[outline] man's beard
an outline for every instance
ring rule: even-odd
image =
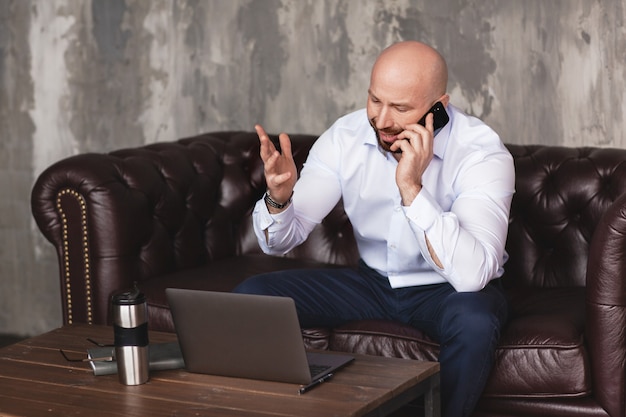
[[[375,123],[375,119],[369,119],[369,122],[375,133],[376,138],[379,145],[386,152],[400,153],[403,152],[399,149],[395,151],[391,151],[390,147],[393,143],[389,143],[382,140],[380,136],[380,131],[384,134],[391,135],[396,135],[400,134],[403,130],[399,130],[391,128],[387,129],[382,129],[380,130],[376,128]]]

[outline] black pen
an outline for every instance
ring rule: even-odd
[[[305,386],[300,387],[299,392],[299,394],[303,394],[307,392],[313,388],[329,380],[333,376],[333,372],[328,374],[320,378]]]

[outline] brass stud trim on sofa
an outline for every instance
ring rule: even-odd
[[[76,191],[71,189],[63,189],[57,195],[57,209],[60,215],[62,222],[63,271],[65,282],[67,324],[73,324],[72,296],[71,279],[69,251],[69,239],[67,217],[61,202],[63,196],[67,196],[75,198],[79,205],[80,210],[83,254],[85,287],[85,297],[87,309],[87,323],[91,325],[93,321],[92,310],[92,291],[90,269],[88,237],[87,220],[87,207],[83,196]]]

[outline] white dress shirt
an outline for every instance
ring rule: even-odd
[[[255,232],[262,250],[270,254],[284,254],[305,240],[342,197],[346,213],[352,224],[360,255],[366,264],[388,278],[393,288],[449,282],[457,291],[480,291],[490,280],[501,276],[507,256],[504,249],[507,235],[510,204],[514,191],[515,174],[512,157],[495,132],[482,122],[450,105],[446,108],[451,120],[434,138],[434,157],[422,177],[422,189],[410,206],[402,206],[400,193],[395,180],[397,162],[391,154],[381,149],[363,108],[337,120],[313,145],[294,189],[292,204],[280,214],[270,214],[262,198],[256,205],[253,214]],[[439,268],[430,256],[425,236],[443,267]]]

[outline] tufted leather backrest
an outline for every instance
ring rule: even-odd
[[[537,145],[531,146],[507,145],[514,158],[516,173],[516,193],[512,202],[507,250],[511,258],[505,267],[505,282],[507,286],[533,286],[548,287],[585,285],[587,264],[590,243],[598,222],[614,201],[626,192],[626,150],[615,149],[548,147]]]
[[[255,203],[265,192],[263,168],[259,155],[258,136],[253,132],[216,132],[171,142],[157,143],[135,148],[118,150],[107,154],[80,154],[59,161],[48,168],[39,176],[33,188],[31,202],[34,217],[41,231],[57,250],[67,322],[106,322],[108,299],[113,292],[139,282],[242,254],[260,253],[252,227],[251,212]],[[288,255],[336,264],[355,264],[358,258],[351,226],[340,203],[322,224],[314,230],[309,240]],[[297,166],[301,168],[316,137],[311,135],[292,135],[293,153]]]
[[[265,191],[263,168],[259,155],[258,138],[254,132],[216,132],[179,140],[101,154],[81,154],[58,162],[43,172],[32,190],[33,215],[42,231],[58,250],[62,276],[85,277],[85,288],[80,291],[102,299],[128,282],[143,280],[240,254],[260,253],[251,225],[251,209]],[[600,219],[613,201],[626,192],[626,150],[508,145],[514,157],[516,169],[516,193],[513,199],[507,248],[510,258],[505,268],[505,285],[510,286],[584,286],[590,241]],[[355,264],[359,258],[351,227],[340,203],[314,231],[307,241],[286,256],[339,264]],[[300,170],[316,137],[311,135],[291,135],[294,158]],[[83,247],[72,242],[87,242]]]
[[[127,220],[143,222],[145,227],[121,239],[139,251],[138,260],[152,270],[141,272],[145,276],[200,266],[210,261],[241,254],[260,253],[252,225],[251,212],[256,201],[261,198],[266,189],[257,135],[250,132],[218,132],[180,140],[176,142],[160,143],[112,152],[110,156],[117,159],[128,195],[124,198],[126,209],[133,207]],[[295,249],[286,256],[342,264],[355,264],[358,258],[350,224],[340,203],[302,246]],[[291,135],[293,155],[299,171],[316,137],[309,135]],[[277,135],[271,138],[278,144]]]
[[[210,137],[211,147],[216,145],[215,138],[221,143],[217,153],[224,155],[221,164],[223,168],[221,175],[222,181],[220,194],[226,200],[220,203],[224,215],[213,219],[213,222],[228,224],[234,240],[230,253],[239,254],[261,253],[252,226],[251,213],[254,205],[262,196],[266,189],[262,162],[259,155],[259,143],[256,133],[246,132],[220,132],[218,133],[185,139],[179,142],[187,146],[201,144],[206,147],[206,137]],[[305,258],[321,262],[345,265],[356,265],[358,255],[351,225],[340,202],[311,234],[306,242],[291,251],[287,256],[293,258]],[[292,152],[299,172],[304,164],[310,148],[318,137],[311,135],[291,134],[290,138],[292,142]],[[278,148],[278,135],[269,135]],[[229,231],[221,230],[219,236]],[[242,204],[235,204],[236,199]]]

